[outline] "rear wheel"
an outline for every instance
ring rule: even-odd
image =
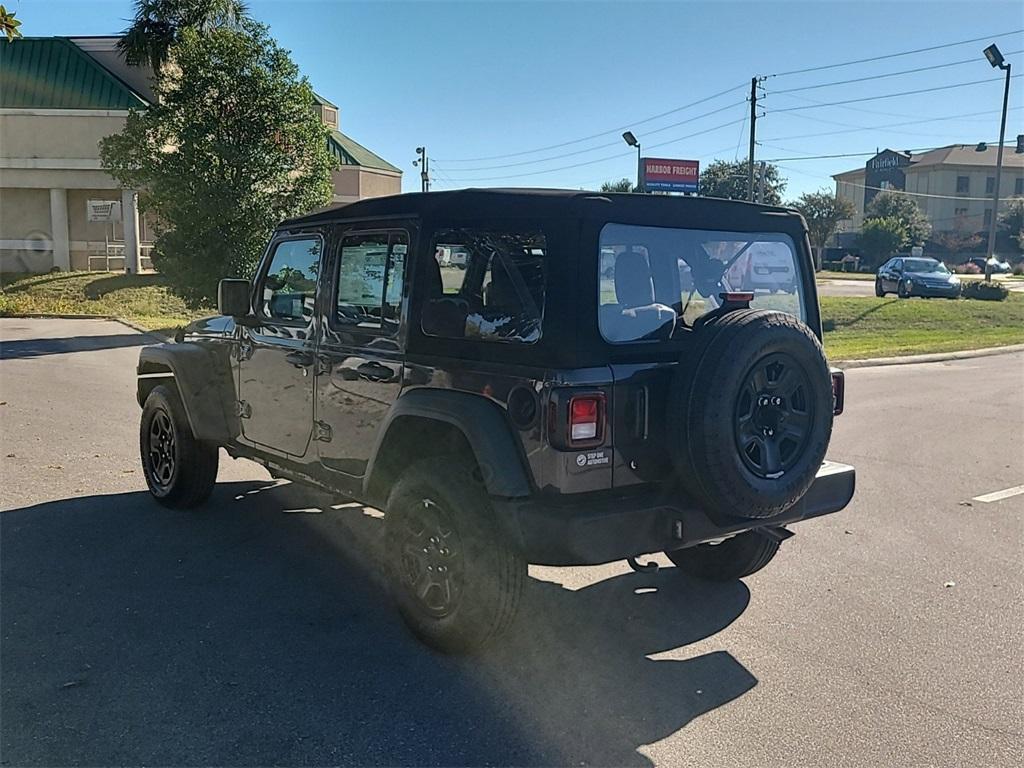
[[[185,509],[199,506],[207,500],[215,484],[218,467],[218,447],[214,444],[197,440],[194,436],[177,391],[169,386],[157,385],[149,394],[144,405],[140,425],[140,451],[144,474],[150,492],[159,503],[170,508]]]
[[[471,652],[488,644],[510,627],[519,604],[527,567],[520,553],[502,536],[487,494],[479,481],[454,456],[422,461],[411,466],[392,490],[386,508],[386,558],[391,592],[405,623],[422,642],[445,653]]]
[[[876,297],[883,297],[887,294],[883,289],[881,281],[876,279],[875,284],[875,293]]]
[[[780,542],[776,539],[755,531],[751,531],[738,535],[716,544],[703,544],[689,548],[664,553],[681,570],[694,577],[714,581],[730,581],[748,576],[762,569],[772,560],[779,550]]]

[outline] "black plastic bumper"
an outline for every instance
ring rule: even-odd
[[[852,466],[826,461],[821,467],[811,488],[799,502],[784,513],[771,518],[757,519],[733,518],[726,522],[714,521],[696,506],[663,503],[663,498],[654,495],[606,498],[560,504],[521,500],[497,502],[498,509],[516,520],[526,558],[530,563],[548,565],[583,565],[604,563],[639,555],[684,548],[732,534],[759,528],[773,528],[840,511],[852,498],[855,486],[855,471]]]

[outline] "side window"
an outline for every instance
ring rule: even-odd
[[[341,247],[335,317],[336,324],[365,329],[381,329],[390,333],[396,331],[400,318],[406,257],[408,249],[408,236],[404,231],[352,233],[343,239]]]
[[[544,234],[534,231],[495,231],[472,229],[439,230],[433,242],[434,261],[429,264],[431,285],[421,320],[423,332],[428,335],[451,338],[469,338],[487,341],[522,343],[533,343],[540,339],[544,305],[547,247]]]
[[[891,269],[898,272],[902,271],[903,267],[903,263],[902,259],[898,259],[891,263]]]
[[[319,237],[281,241],[275,246],[267,272],[261,284],[260,312],[265,317],[282,320],[307,320],[312,317],[322,243]]]

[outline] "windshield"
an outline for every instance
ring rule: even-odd
[[[796,249],[790,236],[779,233],[747,233],[630,225],[609,223],[602,229],[599,247],[599,327],[606,340],[619,343],[669,337],[676,327],[688,327],[700,316],[720,306],[722,292],[753,292],[752,307],[781,310],[805,319],[805,309]]]
[[[948,274],[949,271],[942,262],[932,259],[909,258],[904,260],[904,272],[931,273],[941,273]]]

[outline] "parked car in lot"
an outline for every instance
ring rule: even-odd
[[[978,267],[985,274],[987,264],[989,266],[991,274],[1007,274],[1012,271],[1012,267],[1008,262],[1000,260],[994,256],[987,260],[983,257],[972,257],[966,261]]]
[[[960,279],[949,271],[942,262],[930,258],[910,257],[894,257],[882,265],[877,271],[875,283],[875,296],[883,297],[889,293],[895,292],[900,298],[908,298],[912,296],[956,298],[960,295],[961,286]]]
[[[786,209],[706,198],[552,192],[466,190],[374,198],[284,222],[274,235],[253,281],[223,280],[218,291],[221,316],[194,322],[169,343],[143,348],[138,365],[141,459],[149,491],[165,507],[184,508],[202,505],[214,488],[220,450],[265,465],[274,475],[384,509],[384,551],[391,594],[407,626],[425,643],[449,653],[476,649],[507,629],[517,610],[528,564],[595,564],[636,557],[660,551],[688,575],[717,580],[737,579],[764,568],[791,534],[786,525],[844,509],[854,493],[855,469],[825,460],[834,416],[843,410],[843,372],[829,369],[824,356],[812,258],[802,217]],[[778,311],[779,297],[740,289],[743,256],[759,246],[786,258],[793,283],[792,312]],[[461,281],[442,280],[443,249],[467,254]],[[302,297],[274,301],[279,284]]]

